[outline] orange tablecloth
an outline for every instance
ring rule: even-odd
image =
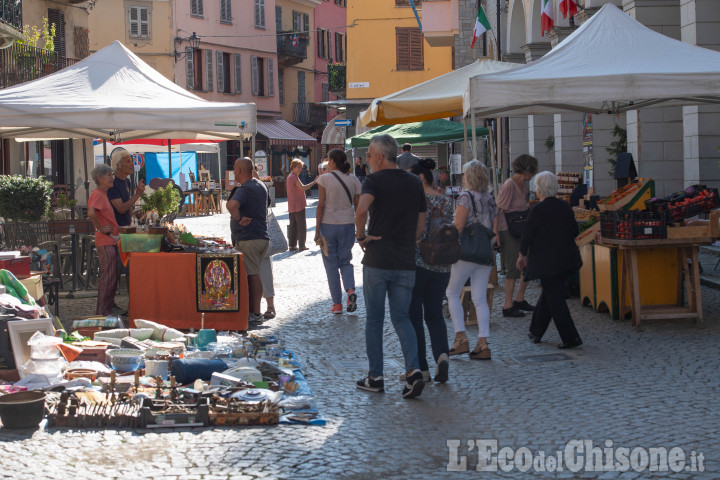
[[[129,317],[134,327],[134,319],[144,319],[153,321],[178,329],[200,329],[201,313],[197,311],[196,288],[196,255],[192,253],[131,253],[130,262],[130,278]],[[247,330],[249,306],[247,279],[242,253],[240,257],[239,290],[240,307],[238,312],[205,312],[205,328],[220,330]]]

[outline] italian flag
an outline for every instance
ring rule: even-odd
[[[554,26],[554,18],[553,5],[552,0],[542,0],[541,25],[541,36],[544,36],[545,32],[551,30]]]
[[[576,2],[573,0],[561,0],[559,7],[563,17],[565,19],[568,15],[572,16],[576,14],[578,10]]]
[[[478,13],[473,33],[473,40],[472,38],[471,48],[473,48],[476,40],[481,35],[485,32],[491,29],[489,22],[485,13],[482,7],[482,5],[478,5]]]

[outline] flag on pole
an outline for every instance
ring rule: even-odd
[[[547,31],[551,30],[554,26],[554,18],[553,5],[552,0],[542,0],[541,23],[541,36],[544,36]]]
[[[473,48],[476,40],[481,35],[485,32],[492,29],[482,6],[479,3],[478,8],[478,13],[473,33],[473,40],[472,38],[471,48]]]
[[[560,4],[559,7],[563,17],[565,19],[568,15],[572,16],[576,14],[578,10],[576,2],[573,0],[560,0]]]

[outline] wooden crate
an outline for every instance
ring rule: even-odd
[[[575,244],[579,247],[592,243],[596,238],[596,233],[600,231],[600,221],[595,224],[587,229],[575,238]]]
[[[631,210],[645,210],[645,201],[651,199],[654,195],[655,187],[653,179],[642,182],[637,182],[635,187],[628,189],[619,200],[612,204],[607,204],[599,202],[597,204],[599,211],[606,211]]]
[[[714,239],[720,237],[720,229],[719,225],[720,215],[720,210],[711,210],[709,217],[709,221],[707,225],[693,226],[667,226],[667,239],[706,238]]]

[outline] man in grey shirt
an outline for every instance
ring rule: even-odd
[[[419,162],[420,158],[411,153],[412,146],[408,142],[402,146],[403,153],[397,157],[397,164],[399,169],[409,170],[414,164]]]

